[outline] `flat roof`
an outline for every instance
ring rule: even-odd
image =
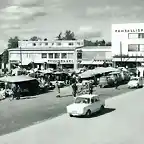
[[[8,76],[2,77],[1,76],[0,81],[5,82],[21,82],[34,80],[36,79],[28,76],[21,75],[19,76]]]

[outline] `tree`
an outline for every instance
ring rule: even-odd
[[[112,45],[111,42],[107,42],[106,45],[107,46],[111,46]]]
[[[8,62],[8,58],[9,60],[8,55],[8,49],[6,49],[2,54],[2,62],[5,64],[9,63]]]
[[[106,43],[105,40],[101,40],[100,42],[99,40],[99,46],[105,46]]]
[[[55,38],[58,40],[63,40],[62,33],[61,31],[60,34]]]
[[[16,35],[13,39],[12,36],[8,41],[8,49],[13,48],[18,48],[18,43],[19,39]]]
[[[34,36],[30,38],[30,41],[35,41],[42,40],[42,39],[36,36]]]
[[[73,32],[70,30],[66,30],[66,31],[64,35],[63,40],[76,40],[74,32]]]

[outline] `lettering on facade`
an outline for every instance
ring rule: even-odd
[[[119,33],[120,32],[144,32],[144,29],[120,29],[122,30],[118,29],[120,30],[116,30],[114,31]]]
[[[73,60],[48,60],[48,63],[58,64],[56,63],[60,62],[60,64],[72,64],[73,62]]]

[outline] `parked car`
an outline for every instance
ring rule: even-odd
[[[143,78],[141,77],[132,77],[128,83],[128,88],[136,88],[143,87]]]
[[[105,103],[104,101],[100,100],[98,95],[93,95],[85,94],[87,95],[83,95],[76,97],[76,98],[73,104],[72,104],[68,106],[67,107],[67,113],[71,116],[69,117],[75,116],[79,116],[83,115],[87,117],[90,117],[92,114],[93,113],[100,111],[104,109]]]

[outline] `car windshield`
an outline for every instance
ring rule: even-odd
[[[90,98],[87,98],[77,97],[75,101],[75,103],[78,103],[76,104],[80,103],[89,104],[90,102]]]
[[[131,81],[138,81],[138,78],[132,78]]]

